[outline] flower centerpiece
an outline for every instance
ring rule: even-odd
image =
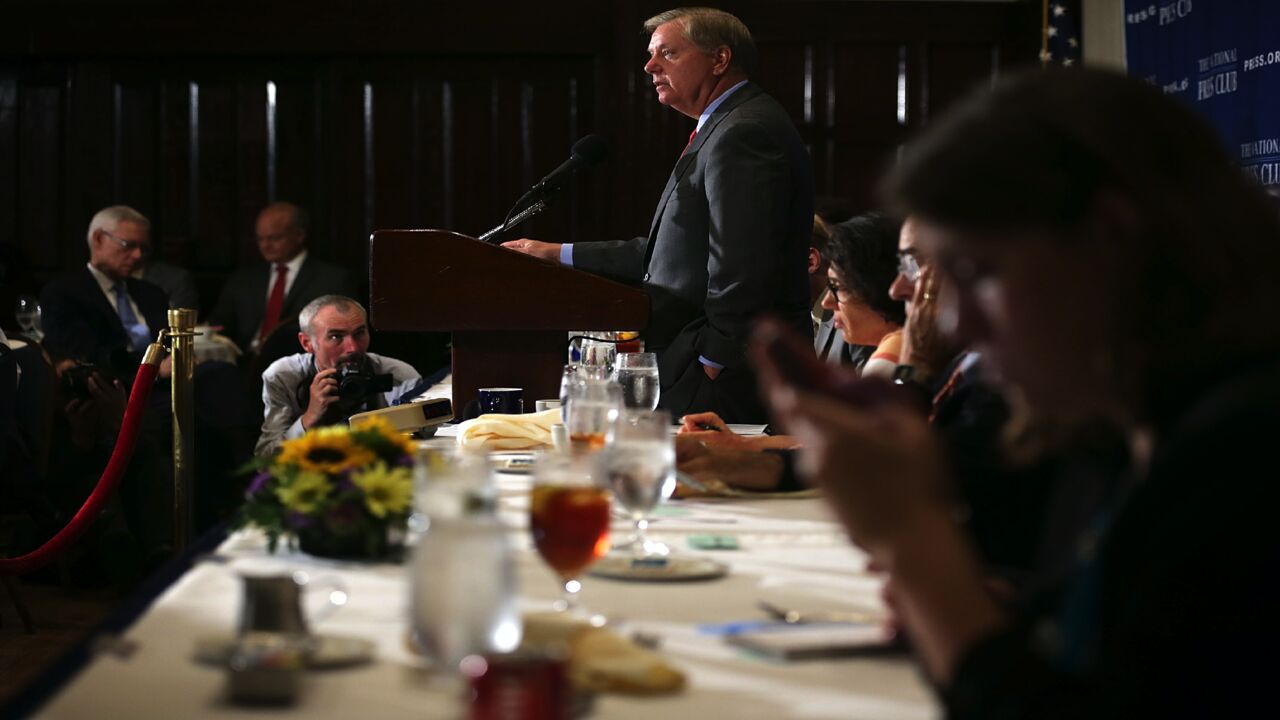
[[[282,535],[293,547],[295,540],[302,551],[321,556],[348,558],[378,558],[388,554],[390,531],[404,529],[412,505],[414,443],[381,419],[373,419],[349,428],[341,425],[311,429],[304,436],[284,442],[277,456],[256,461],[251,467],[258,471],[250,483],[237,525],[259,527],[266,533],[269,551],[274,552]]]

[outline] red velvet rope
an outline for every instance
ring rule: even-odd
[[[37,569],[56,559],[87,530],[117,488],[134,452],[138,432],[145,406],[158,370],[156,365],[145,363],[139,366],[117,440],[111,457],[96,487],[73,518],[60,531],[38,548],[20,557],[0,559],[0,574],[11,575],[23,574]]]

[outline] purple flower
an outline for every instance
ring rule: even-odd
[[[271,477],[269,470],[262,470],[257,473],[249,485],[246,493],[246,497],[251,499],[264,491]]]
[[[355,489],[356,487],[351,478],[351,471],[347,470],[337,476],[333,486],[337,492],[342,492]]]
[[[293,530],[297,530],[307,528],[316,524],[316,519],[312,517],[297,511],[287,511],[285,519],[285,524]]]
[[[415,463],[414,458],[408,454],[402,454],[396,462],[396,465],[403,467],[413,467]]]

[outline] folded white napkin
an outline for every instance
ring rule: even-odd
[[[467,449],[502,450],[519,450],[552,444],[551,425],[561,422],[561,412],[558,407],[541,412],[524,414],[486,414],[459,424],[457,431],[457,442],[460,447]]]

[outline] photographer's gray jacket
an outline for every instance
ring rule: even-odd
[[[313,355],[305,352],[284,357],[272,363],[263,374],[264,420],[254,454],[263,457],[275,453],[283,441],[301,436],[307,432],[300,421],[306,409],[304,400],[299,398],[298,388],[305,383],[308,387],[316,372]],[[410,365],[402,361],[368,352],[367,357],[375,374],[390,374],[392,378],[392,391],[378,394],[386,407],[392,404],[421,381],[419,373]]]

